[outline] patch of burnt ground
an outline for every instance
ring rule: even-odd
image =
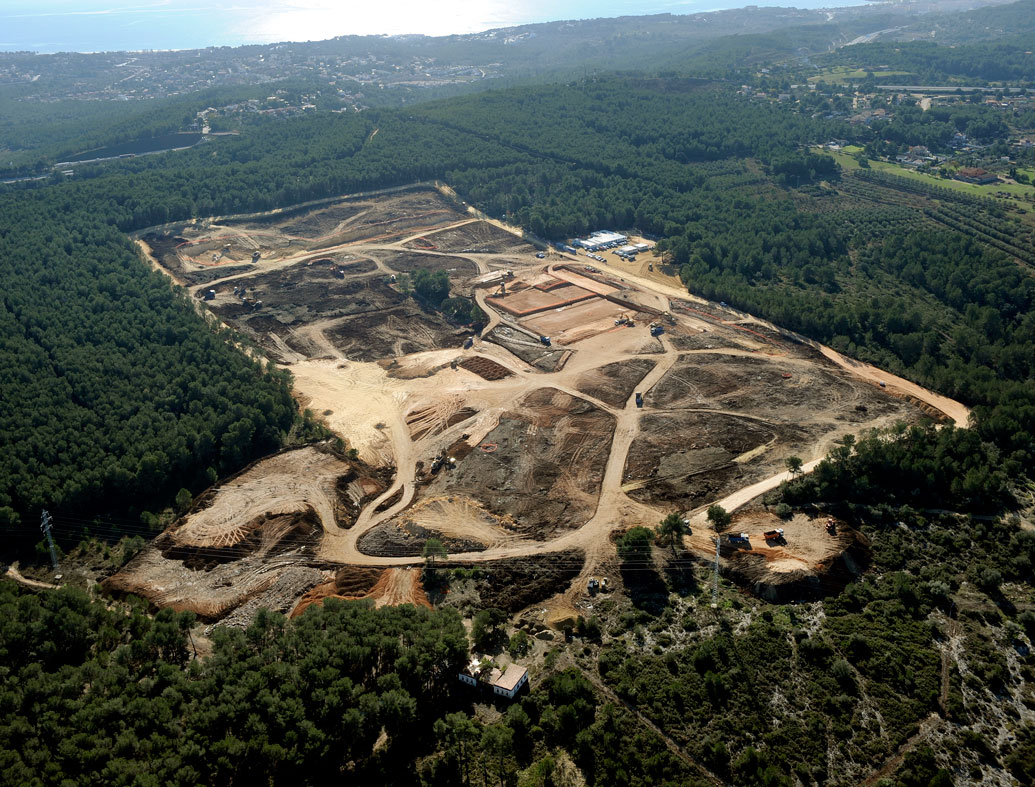
[[[483,551],[488,547],[481,542],[465,539],[455,538],[424,528],[409,520],[396,518],[378,525],[362,535],[356,545],[363,554],[388,557],[417,557],[423,554],[424,547],[429,539],[436,538],[441,542],[448,553],[477,552]]]
[[[496,253],[514,253],[533,252],[533,247],[519,238],[485,221],[477,221],[438,232],[406,244],[414,249],[431,249],[443,252]]]
[[[412,273],[418,269],[422,269],[434,272],[443,271],[447,272],[451,280],[466,278],[479,272],[477,266],[471,261],[448,256],[425,254],[414,252],[394,252],[381,254],[382,260],[386,266],[399,273]]]
[[[515,524],[516,531],[527,538],[546,539],[586,523],[595,509],[615,429],[615,418],[601,408],[587,401],[552,388],[542,388],[530,393],[500,417],[498,425],[482,441],[498,446],[494,452],[473,451],[463,457],[451,451],[449,455],[458,457],[455,469],[438,475],[428,488],[427,495],[463,495],[477,500],[490,511]]]
[[[548,347],[536,339],[522,332],[503,325],[498,325],[484,337],[485,340],[497,344],[527,363],[543,372],[554,372],[559,370],[568,351],[562,348],[554,348]]]
[[[581,550],[573,549],[546,555],[514,558],[483,563],[466,563],[462,561],[444,561],[436,564],[442,569],[475,568],[479,576],[473,583],[481,608],[494,607],[514,614],[527,607],[540,603],[565,590],[578,575],[584,562],[584,554]]]
[[[614,407],[622,407],[633,393],[637,384],[647,375],[656,363],[648,359],[634,359],[627,361],[618,361],[588,371],[580,376],[576,384],[577,390]]]
[[[805,433],[796,427],[767,424],[755,420],[717,413],[701,412],[676,412],[644,415],[641,421],[641,432],[632,442],[625,468],[623,482],[629,496],[644,503],[688,510],[706,501],[729,493],[751,481],[757,471],[751,465],[734,462],[735,457],[778,438],[788,441],[800,439]]]
[[[344,320],[325,330],[325,336],[350,360],[369,362],[387,359],[433,349],[460,348],[470,331],[453,325],[440,314],[422,310],[416,303],[409,301],[390,311],[363,314]]]

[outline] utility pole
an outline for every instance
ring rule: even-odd
[[[52,536],[52,519],[47,511],[43,510],[41,516],[41,529],[47,538],[52,565],[54,573],[57,574],[58,570],[58,564],[55,546]]]

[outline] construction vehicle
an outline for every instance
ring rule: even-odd
[[[624,314],[617,318],[614,322],[615,326],[633,326],[635,323],[628,315]]]
[[[546,257],[546,253],[541,251],[536,254],[537,259],[543,259]]]
[[[492,297],[505,297],[507,293],[506,292],[506,282],[502,281],[496,291]]]
[[[447,469],[453,469],[456,464],[456,458],[447,456],[444,452],[436,456],[431,465],[430,470],[432,474],[438,473],[443,467]]]
[[[764,532],[764,537],[766,541],[773,541],[784,542],[784,531],[782,528],[778,528]]]
[[[643,407],[643,394],[640,392],[635,392],[635,401],[636,407],[641,408]]]
[[[826,524],[826,528],[827,532],[831,535],[836,535],[837,531],[836,524],[832,518],[828,518]]]
[[[261,255],[261,252],[257,250],[253,251],[252,255],[251,260],[254,264],[256,262],[260,259]]]

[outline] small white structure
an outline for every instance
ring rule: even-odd
[[[598,231],[593,233],[587,238],[577,239],[572,242],[573,246],[584,248],[588,251],[596,251],[605,248],[627,243],[628,239],[626,235],[611,231]]]
[[[510,664],[502,675],[492,682],[493,691],[497,695],[505,697],[508,699],[513,699],[517,693],[528,681],[528,676],[527,669],[514,664]]]

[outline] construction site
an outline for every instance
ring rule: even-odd
[[[798,515],[784,522],[765,510],[759,498],[789,476],[786,460],[799,456],[806,472],[843,436],[928,418],[965,424],[969,413],[961,405],[729,308],[696,298],[653,263],[583,257],[538,249],[515,230],[475,214],[446,189],[417,187],[257,216],[195,222],[146,232],[137,239],[143,252],[219,319],[292,374],[297,397],[352,450],[347,455],[323,445],[281,452],[214,486],[146,550],[107,582],[112,590],[137,593],[161,606],[195,610],[204,620],[244,624],[261,605],[291,614],[326,597],[369,598],[378,603],[437,603],[420,579],[431,538],[442,566],[481,566],[489,575],[481,600],[508,595],[557,617],[585,599],[589,578],[606,577],[621,585],[613,536],[636,525],[655,527],[668,513],[680,513],[692,527],[682,546],[703,565],[712,565],[772,602],[824,589],[836,574],[865,564],[866,545],[854,531]],[[419,270],[446,274],[451,298],[478,304],[482,319],[462,323],[414,297],[411,278]],[[715,502],[733,513],[732,540],[709,529],[704,511]]]

